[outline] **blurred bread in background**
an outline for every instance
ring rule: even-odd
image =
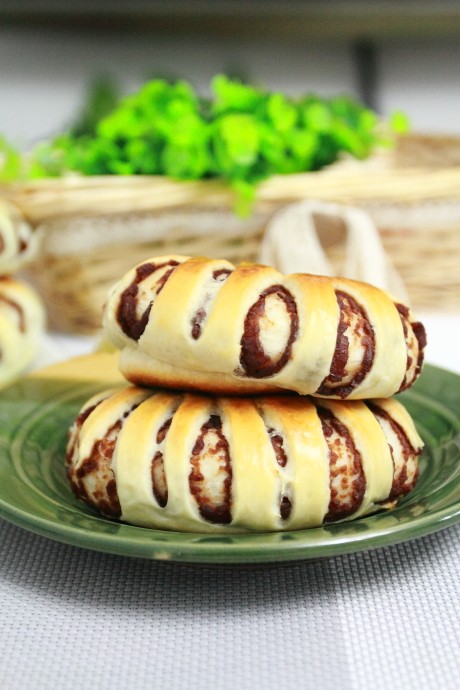
[[[45,312],[41,299],[32,287],[21,281],[8,277],[0,278],[0,388],[6,385],[27,370],[38,353],[45,328]]]

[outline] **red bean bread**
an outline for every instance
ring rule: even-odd
[[[104,313],[106,334],[121,351],[120,368],[124,376],[135,384],[235,394],[250,394],[289,390],[304,394],[343,399],[360,399],[389,396],[412,385],[421,370],[426,339],[423,325],[416,321],[408,307],[396,302],[385,292],[368,284],[345,279],[299,274],[285,276],[267,266],[243,264],[236,267],[227,261],[177,256],[166,256],[147,260],[130,271],[115,285],[109,296]]]
[[[399,402],[391,399],[348,402],[312,399],[295,395],[277,395],[247,398],[210,396],[128,387],[116,392],[105,392],[93,397],[83,406],[70,431],[67,449],[68,476],[75,494],[107,517],[146,527],[181,531],[221,533],[304,529],[339,520],[354,518],[377,509],[390,508],[414,486],[418,472],[418,458],[423,445],[406,410]]]

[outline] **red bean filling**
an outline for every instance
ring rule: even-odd
[[[167,481],[164,469],[164,460],[162,451],[157,451],[155,454],[151,464],[151,469],[152,487],[154,495],[160,507],[165,507],[167,503],[168,497]],[[157,433],[156,442],[159,446],[163,442],[172,423],[172,416],[162,425]]]
[[[200,515],[207,521],[219,524],[229,524],[232,519],[231,511],[232,501],[231,493],[232,477],[232,472],[228,442],[222,432],[222,422],[219,416],[211,415],[210,419],[201,427],[199,435],[193,447],[191,458],[191,470],[189,476],[189,486],[192,494],[197,502]],[[208,447],[206,452],[219,457],[219,479],[221,486],[223,499],[218,502],[207,492],[206,479],[201,469],[202,454],[205,449],[206,436],[213,430],[213,436],[217,436],[217,441],[213,447]]]
[[[134,340],[139,340],[146,327],[153,302],[153,299],[140,317],[138,317],[136,309],[137,305],[138,285],[156,271],[168,266],[172,266],[170,270],[166,271],[158,282],[155,295],[159,294],[163,288],[167,280],[178,264],[178,261],[170,261],[162,264],[144,263],[136,269],[135,279],[123,292],[120,298],[117,313],[117,320],[123,332],[129,337]]]
[[[6,297],[7,296],[0,295],[0,300],[12,308],[18,313],[19,319],[19,329],[21,333],[25,333],[26,329],[25,318],[24,312],[21,306],[14,301]],[[3,358],[3,351],[4,350],[0,349],[0,362]]]
[[[17,312],[19,319],[19,329],[21,333],[25,333],[26,329],[25,316],[24,312],[21,306],[13,300],[3,295],[0,295],[0,301],[6,304]]]
[[[140,401],[124,412],[121,418],[108,428],[102,439],[95,441],[90,454],[73,473],[70,467],[68,471],[72,489],[77,498],[81,499],[89,505],[95,507],[102,513],[108,517],[119,518],[121,514],[121,508],[118,497],[115,478],[112,467],[112,459],[119,433],[125,420],[138,406]],[[89,494],[83,482],[84,477],[92,473],[96,473],[99,486]],[[99,401],[96,405],[82,412],[77,418],[76,422],[80,429],[85,420],[102,401]]]
[[[283,439],[281,435],[276,433],[274,429],[270,427],[267,430],[276,458],[277,462],[281,467],[285,467],[287,463],[287,457],[283,445]]]
[[[244,323],[244,330],[241,342],[241,349],[240,362],[244,372],[248,376],[254,378],[264,378],[278,373],[287,363],[291,357],[292,347],[298,333],[299,322],[297,308],[295,301],[291,294],[282,285],[274,285],[263,291],[258,299],[249,310]],[[265,299],[274,293],[283,300],[288,314],[291,320],[289,337],[284,352],[276,361],[272,360],[265,352],[260,341],[260,320],[265,312]]]
[[[284,495],[281,499],[280,504],[280,515],[282,520],[287,520],[289,517],[291,513],[292,509],[292,504],[288,496]]]
[[[204,307],[199,308],[191,321],[192,325],[192,338],[196,340],[200,337],[201,333],[201,329],[202,323],[206,316],[206,311]]]
[[[421,322],[415,322],[411,323],[409,320],[409,308],[402,304],[395,304],[401,319],[405,341],[407,345],[407,360],[406,369],[408,372],[412,364],[412,353],[408,343],[409,327],[411,327],[418,344],[418,354],[416,366],[414,374],[411,380],[406,381],[406,376],[404,376],[398,393],[410,387],[419,375],[423,366],[424,354],[424,348],[426,347],[427,341],[425,328]]]
[[[28,246],[28,245],[27,241],[21,238],[19,241],[18,252],[19,254],[24,253]],[[5,243],[2,236],[0,236],[0,254],[4,252],[5,248]]]
[[[285,467],[288,460],[283,446],[284,442],[282,436],[275,431],[271,426],[267,430],[275,455],[277,463],[281,467]],[[281,497],[280,504],[280,515],[283,520],[287,520],[291,514],[292,508],[292,503],[288,496],[285,495]]]
[[[404,430],[386,411],[369,401],[367,404],[369,408],[377,418],[379,417],[386,420],[398,438],[401,445],[404,460],[404,464],[398,476],[394,475],[391,491],[388,497],[384,502],[394,500],[409,493],[414,487],[419,475],[419,468],[417,468],[412,481],[408,483],[407,463],[413,458],[420,455],[421,451],[413,448]],[[393,449],[390,444],[390,452],[393,459]],[[393,466],[395,466],[394,459],[393,460]]]
[[[341,291],[336,291],[336,297],[340,310],[340,314],[336,344],[329,375],[323,381],[316,392],[321,395],[334,395],[344,399],[362,382],[372,366],[375,350],[375,334],[365,311],[352,296]],[[350,317],[352,313],[359,315],[359,325],[362,329],[361,342],[364,349],[364,353],[360,367],[350,382],[342,386],[330,385],[339,383],[346,377],[346,367],[349,357],[349,339],[345,333],[350,323]]]
[[[324,521],[333,521],[345,518],[356,512],[362,503],[366,487],[366,483],[362,465],[362,459],[347,428],[326,409],[317,407],[323,432],[329,451],[330,479],[330,487],[331,495],[327,513]],[[348,461],[345,466],[340,461],[342,457],[341,449],[343,444],[352,458],[352,462]],[[340,477],[340,494],[333,480]]]
[[[117,494],[115,478],[112,476],[105,485],[106,497],[102,488],[100,490],[96,489],[91,496],[87,492],[82,480],[89,474],[96,472],[103,475],[104,471],[101,467],[101,463],[106,466],[106,471],[113,475],[111,467],[111,462],[115,446],[118,433],[122,426],[124,420],[120,419],[108,429],[106,433],[102,439],[95,442],[90,455],[85,459],[75,473],[77,483],[73,482],[72,487],[76,496],[86,502],[86,503],[99,509],[104,515],[115,518],[119,518],[121,514],[121,508]],[[113,433],[116,438],[109,438]]]
[[[76,428],[75,432],[74,441],[71,446],[67,446],[66,460],[68,466],[69,464],[69,470],[71,470],[71,464],[78,436],[79,431],[83,425],[83,424],[89,416],[103,400],[101,400],[83,410],[76,418],[74,424]],[[68,443],[70,440],[72,430],[70,429],[68,433]]]
[[[203,322],[207,315],[206,306],[207,308],[210,295],[205,296],[205,304],[197,310],[191,321],[192,329],[191,333],[193,339],[197,340],[201,335]],[[224,283],[226,279],[231,273],[231,271],[227,269],[220,269],[213,272],[212,276],[213,280],[222,284]]]

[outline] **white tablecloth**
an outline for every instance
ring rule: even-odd
[[[389,690],[457,690],[460,686],[459,638],[460,566],[460,524],[405,544],[314,562],[262,567],[194,566],[146,561],[97,553],[51,541],[0,521],[0,690],[234,690]],[[426,314],[423,318],[431,335],[427,360],[460,373],[460,318]],[[93,349],[93,340],[56,337],[46,339],[39,363],[43,364]]]
[[[3,690],[322,690],[459,690],[459,673],[460,525],[403,545],[311,563],[260,568],[193,567],[110,556],[52,542],[0,521],[0,682]]]

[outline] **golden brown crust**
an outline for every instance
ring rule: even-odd
[[[418,470],[418,457],[423,445],[407,412],[395,400],[376,400],[370,406],[362,402],[321,401],[294,395],[275,395],[250,398],[209,396],[158,391],[129,387],[113,394],[103,393],[89,400],[78,416],[69,434],[67,457],[68,475],[75,494],[107,516],[142,526],[183,531],[230,533],[234,532],[291,530],[318,526],[326,522],[349,519],[392,504],[414,486]]]
[[[104,314],[106,334],[121,351],[120,370],[132,383],[231,394],[252,394],[292,390],[300,393],[340,399],[360,399],[389,396],[412,385],[421,370],[425,340],[423,326],[414,320],[408,308],[395,302],[388,294],[370,285],[350,280],[302,274],[284,276],[271,267],[243,263],[236,267],[226,261],[173,255],[148,259],[124,276],[111,291]]]

